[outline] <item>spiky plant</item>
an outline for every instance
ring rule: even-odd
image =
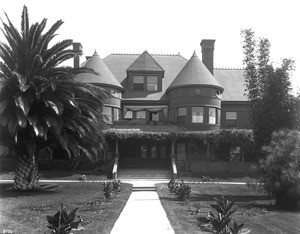
[[[45,19],[29,26],[29,21],[27,7],[23,6],[21,21],[21,32],[14,26],[6,14],[6,22],[2,21],[3,26],[1,30],[7,42],[0,42],[0,121],[1,143],[7,145],[16,156],[17,160],[14,188],[20,190],[33,190],[39,188],[38,172],[36,162],[37,153],[42,147],[59,145],[68,152],[70,159],[85,155],[89,157],[97,156],[101,150],[103,139],[102,130],[105,126],[102,114],[102,100],[105,94],[103,90],[92,85],[80,83],[73,80],[74,75],[83,72],[93,72],[82,68],[75,69],[70,67],[62,66],[63,62],[78,55],[79,53],[69,48],[73,45],[73,40],[64,40],[54,44],[53,39],[63,22],[60,20],[51,26],[49,30],[45,31],[47,20]]]

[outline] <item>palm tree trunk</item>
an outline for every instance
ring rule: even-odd
[[[37,190],[39,187],[39,178],[37,165],[35,161],[34,157],[30,157],[26,155],[25,155],[21,157],[19,156],[18,158],[14,181],[14,189],[19,190],[25,191],[28,190]]]

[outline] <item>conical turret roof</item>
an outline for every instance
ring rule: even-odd
[[[201,86],[214,87],[219,89],[223,91],[224,90],[218,82],[202,62],[197,55],[195,51],[194,53],[190,59],[182,69],[170,85],[167,91],[169,91],[175,88],[181,87],[192,86]]]
[[[102,60],[96,51],[95,52],[92,57],[89,58],[83,66],[85,68],[89,68],[94,70],[97,74],[89,73],[83,73],[79,74],[74,77],[75,80],[78,81],[89,83],[97,84],[114,87],[124,91],[124,89],[106,65]]]
[[[146,50],[128,67],[127,71],[159,71],[164,72],[164,70],[153,58]]]

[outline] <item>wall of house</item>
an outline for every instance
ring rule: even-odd
[[[226,112],[237,112],[237,124],[236,128],[243,129],[248,129],[250,128],[249,113],[249,106],[247,102],[222,102],[221,124],[221,128],[228,128],[226,121]]]

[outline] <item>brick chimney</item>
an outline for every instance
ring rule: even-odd
[[[82,51],[82,47],[81,43],[75,42],[73,44],[73,48],[74,52],[79,53],[83,52]],[[79,68],[80,66],[80,55],[78,55],[74,57],[74,68]]]
[[[200,44],[200,45],[202,48],[202,61],[203,63],[211,73],[213,76],[214,72],[214,46],[215,40],[209,39],[203,39]]]

